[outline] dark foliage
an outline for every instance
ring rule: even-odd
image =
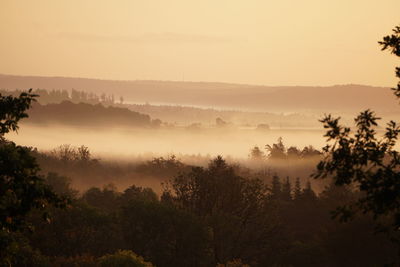
[[[26,264],[30,261],[25,262],[21,261],[24,257],[19,255],[25,247],[20,238],[16,239],[18,232],[26,226],[26,216],[34,209],[38,211],[45,220],[49,220],[47,209],[49,205],[60,207],[65,206],[66,200],[55,194],[39,174],[39,167],[34,156],[32,154],[30,148],[17,145],[15,143],[5,140],[4,135],[9,132],[18,130],[18,120],[27,117],[26,110],[30,107],[36,96],[29,91],[21,93],[19,97],[7,96],[0,95],[0,234],[1,238],[0,247],[0,264]],[[31,252],[27,247],[27,252]]]
[[[375,266],[384,263],[398,263],[397,248],[382,235],[375,235],[371,217],[358,215],[352,222],[344,224],[331,220],[329,211],[339,205],[356,199],[360,196],[349,188],[330,185],[318,196],[309,182],[303,187],[298,179],[294,187],[288,178],[282,180],[276,175],[272,184],[240,175],[237,167],[229,164],[219,157],[211,161],[208,167],[194,167],[180,172],[166,187],[161,199],[150,189],[133,185],[122,192],[118,192],[115,187],[109,185],[102,188],[91,188],[79,197],[70,187],[68,178],[50,175],[53,187],[75,199],[67,210],[54,210],[51,224],[45,224],[38,213],[31,214],[30,221],[36,230],[33,234],[26,234],[34,251],[39,250],[52,262],[57,262],[62,266],[70,266],[74,264],[94,264],[85,266],[94,266],[102,255],[114,253],[119,250],[130,250],[142,256],[144,260],[161,267],[200,266],[215,266],[219,263],[228,265],[234,263],[253,266]]]
[[[58,104],[50,104],[44,105],[36,104],[29,112],[30,119],[28,123],[55,124],[60,124],[88,126],[104,126],[104,123],[107,122],[107,127],[117,126],[121,127],[124,126],[139,127],[148,126],[146,127],[152,126],[150,116],[132,111],[126,108],[112,107],[113,106],[106,107],[101,104],[91,105],[93,104],[81,103],[77,104],[69,101],[65,101]]]
[[[18,131],[18,123],[20,119],[28,117],[27,110],[31,107],[32,101],[33,103],[38,95],[32,94],[32,90],[27,91],[29,92],[24,92],[20,93],[19,97],[14,97],[10,95],[6,96],[0,95],[0,136],[2,139],[5,134],[11,131]]]
[[[41,209],[46,208],[49,204],[53,204],[57,206],[61,206],[66,203],[56,195],[44,182],[43,178],[38,175],[39,167],[35,159],[31,154],[31,149],[26,147],[19,146],[14,143],[4,139],[4,135],[10,131],[15,131],[19,128],[17,124],[21,118],[27,117],[26,111],[34,100],[35,96],[30,91],[27,93],[23,93],[17,98],[10,96],[5,97],[0,95],[0,124],[1,128],[0,135],[2,139],[0,143],[0,229],[7,231],[17,231],[24,223],[24,219],[27,213],[34,208]]]
[[[327,130],[325,135],[330,143],[324,149],[326,155],[325,159],[318,164],[316,178],[321,178],[332,176],[336,185],[351,185],[358,189],[361,193],[358,199],[337,208],[335,214],[343,220],[347,220],[353,216],[355,212],[371,213],[375,220],[387,217],[392,218],[393,230],[398,231],[400,224],[400,160],[399,153],[395,148],[400,128],[394,121],[390,121],[382,138],[377,137],[376,129],[379,118],[370,109],[360,113],[355,119],[356,130],[352,131],[349,127],[340,126],[339,118],[333,118],[330,114],[321,120]],[[394,34],[384,37],[383,41],[379,42],[382,46],[382,50],[387,50],[400,57],[400,27],[398,26],[393,30]],[[400,98],[400,81],[398,87],[393,89],[396,96]],[[400,79],[400,69],[396,67],[396,76]],[[392,238],[398,235],[394,233]]]

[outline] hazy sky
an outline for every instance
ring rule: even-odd
[[[272,85],[325,85],[353,83],[390,86],[395,85],[394,68],[400,61],[394,56],[380,51],[377,41],[390,32],[392,28],[400,23],[400,0],[195,0],[103,0],[72,0],[68,1],[54,0],[0,0],[0,73],[7,74],[53,76],[67,76],[129,80],[142,79],[233,82]]]

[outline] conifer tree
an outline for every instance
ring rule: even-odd
[[[274,175],[272,180],[271,195],[273,199],[279,199],[281,196],[282,191],[282,187],[279,176],[275,175]]]
[[[286,181],[282,186],[282,199],[286,201],[288,201],[292,200],[292,194],[291,196],[292,191],[291,186],[289,179],[289,176],[288,178],[287,176]]]
[[[294,193],[294,199],[299,199],[301,195],[302,191],[301,190],[301,184],[300,179],[301,178],[297,177],[295,182]]]

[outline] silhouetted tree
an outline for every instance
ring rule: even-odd
[[[172,183],[172,192],[166,192],[169,200],[177,206],[194,214],[209,228],[212,234],[210,244],[215,264],[221,262],[225,262],[237,258],[245,260],[254,260],[255,255],[264,255],[268,240],[273,239],[275,232],[271,229],[275,228],[276,223],[266,208],[266,188],[260,180],[254,179],[246,179],[236,174],[234,167],[229,165],[220,156],[211,161],[207,168],[193,167],[191,171],[175,177]]]
[[[270,145],[266,145],[266,148],[269,154],[268,153],[268,158],[271,159],[285,159],[287,155],[286,154],[286,149],[284,145],[281,137],[279,137],[277,141],[279,142],[273,144],[272,146]]]
[[[316,149],[311,145],[304,147],[300,154],[301,154],[301,157],[306,158],[308,157],[319,156],[322,154],[319,150]]]
[[[310,201],[314,201],[318,198],[317,197],[315,193],[312,188],[311,183],[310,181],[307,181],[306,186],[303,190],[301,196],[302,199],[305,200]]]
[[[78,153],[74,147],[69,144],[63,144],[54,149],[50,152],[53,156],[58,158],[62,161],[64,162],[73,161],[77,159],[78,155]]]
[[[318,164],[315,176],[317,178],[332,176],[336,185],[355,185],[363,193],[357,201],[343,206],[340,210],[342,219],[346,219],[359,210],[365,213],[372,213],[375,219],[384,216],[392,216],[394,229],[400,228],[400,161],[399,152],[395,150],[396,143],[400,128],[394,121],[389,121],[383,138],[377,138],[375,128],[379,119],[371,110],[362,111],[355,119],[356,129],[353,134],[351,129],[340,125],[339,118],[333,118],[330,114],[321,121],[327,130],[326,137],[330,143],[323,149],[326,153],[325,159]],[[384,37],[383,41],[379,42],[382,46],[382,50],[387,50],[400,57],[400,27],[398,26],[393,30],[394,34]],[[393,88],[395,95],[400,98],[400,81],[397,88]],[[396,67],[396,76],[400,79],[400,68]]]
[[[288,158],[290,158],[295,159],[300,157],[301,156],[301,152],[297,147],[293,146],[292,146],[287,149],[287,154]]]
[[[81,146],[77,148],[77,159],[83,161],[89,161],[91,159],[91,155],[88,147],[87,147],[83,145],[81,145]]]
[[[17,145],[13,142],[5,140],[4,135],[11,131],[17,131],[19,120],[28,116],[26,112],[30,107],[36,96],[29,91],[20,94],[19,97],[7,96],[0,95],[0,265],[7,266],[22,264],[29,264],[18,261],[24,258],[22,255],[18,260],[18,253],[23,253],[23,244],[18,242],[14,237],[17,235],[12,232],[17,232],[23,229],[26,224],[26,218],[28,213],[35,209],[40,210],[43,218],[47,220],[49,217],[46,209],[51,205],[61,207],[65,205],[65,201],[54,193],[49,186],[45,184],[43,177],[39,175],[39,167],[34,156],[32,156],[30,148]],[[13,255],[11,250],[20,251]]]
[[[26,111],[30,106],[36,95],[31,94],[31,90],[27,93],[21,93],[19,97],[5,96],[0,95],[0,204],[0,230],[13,231],[17,230],[23,225],[25,216],[31,209],[36,208],[42,209],[48,206],[49,204],[62,205],[63,201],[44,183],[44,179],[38,174],[39,168],[35,158],[31,154],[31,149],[26,147],[19,146],[12,142],[5,140],[4,135],[10,131],[16,131],[18,128],[18,123],[21,118],[27,117]]]
[[[287,177],[285,182],[282,186],[282,193],[281,191],[282,197],[281,195],[282,200],[287,201],[293,200],[292,199],[292,190],[291,185],[289,179],[289,177]]]
[[[151,160],[147,161],[143,164],[141,164],[136,168],[139,173],[155,176],[161,176],[169,179],[176,175],[180,172],[184,170],[186,166],[178,159],[177,159],[175,155],[172,155],[167,158],[161,157],[154,158]]]
[[[271,192],[271,198],[274,199],[279,199],[281,198],[282,190],[282,185],[279,176],[275,175],[272,177]]]
[[[294,193],[294,199],[299,199],[299,198],[301,195],[301,186],[300,179],[301,178],[297,177],[295,182]]]
[[[252,160],[259,161],[264,160],[266,156],[265,157],[265,153],[257,146],[255,146],[251,149],[249,157]]]

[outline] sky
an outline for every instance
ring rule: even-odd
[[[380,86],[395,86],[394,68],[400,61],[393,55],[381,51],[377,42],[395,26],[400,24],[400,0],[394,0],[232,0],[69,0],[0,0],[0,74],[79,77],[122,80],[147,80],[202,81],[273,85],[309,85],[362,84]]]

